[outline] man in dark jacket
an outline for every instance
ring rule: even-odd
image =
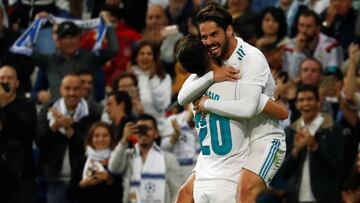
[[[86,101],[81,96],[81,84],[79,76],[75,74],[68,74],[62,80],[60,88],[60,92],[62,97],[52,104],[45,106],[40,113],[39,116],[37,144],[40,150],[40,162],[42,171],[48,183],[48,195],[47,193],[48,202],[57,203],[64,203],[68,202],[66,195],[66,189],[69,182],[74,167],[81,156],[84,155],[84,139],[91,124],[100,119],[100,115],[94,111],[94,108],[88,105]]]
[[[288,178],[288,202],[292,203],[305,202],[330,203],[340,202],[340,192],[339,181],[341,170],[341,165],[343,150],[343,136],[339,128],[335,126],[331,116],[326,114],[320,113],[318,109],[318,104],[319,98],[317,88],[309,85],[303,85],[298,88],[297,93],[296,107],[300,111],[301,117],[293,123],[290,129],[287,129],[287,145],[288,153],[282,167],[284,177]]]
[[[15,68],[7,65],[0,68],[0,110],[4,116],[4,120],[2,123],[2,128],[5,134],[12,139],[13,139],[21,145],[23,160],[20,166],[22,166],[20,176],[21,177],[20,192],[19,196],[22,202],[35,202],[35,196],[34,180],[35,176],[35,168],[32,153],[33,143],[35,135],[36,117],[36,111],[35,104],[28,99],[18,94],[17,90],[19,86],[19,82]]]

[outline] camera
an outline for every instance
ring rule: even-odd
[[[147,132],[149,129],[149,127],[145,125],[138,125],[137,127],[139,135],[140,134],[147,134]]]
[[[2,87],[6,93],[10,92],[10,88],[9,84],[5,83],[0,83],[2,86]]]

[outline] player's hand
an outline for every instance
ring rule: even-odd
[[[234,68],[230,66],[226,66],[226,65],[221,68],[219,68],[213,71],[213,74],[214,82],[230,81],[234,82],[240,79],[240,70]]]
[[[209,99],[209,98],[208,96],[204,96],[200,98],[196,106],[193,107],[196,107],[197,110],[194,109],[194,110],[199,112],[206,113],[204,108],[204,104],[207,99]]]

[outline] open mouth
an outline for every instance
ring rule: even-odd
[[[209,51],[212,55],[216,55],[217,53],[218,51],[219,53],[220,47],[218,46],[212,46],[208,49]]]

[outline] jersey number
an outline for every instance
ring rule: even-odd
[[[211,138],[211,143],[212,149],[216,155],[225,155],[231,151],[232,147],[232,143],[229,119],[215,114],[210,113],[209,118],[209,123],[205,119],[200,112],[195,114],[195,122],[196,126],[199,130],[199,136],[202,154],[205,155],[210,155],[210,147],[203,144],[205,138],[208,133],[207,125],[209,124],[210,134]],[[218,127],[220,127],[220,136],[221,142],[219,142]]]

